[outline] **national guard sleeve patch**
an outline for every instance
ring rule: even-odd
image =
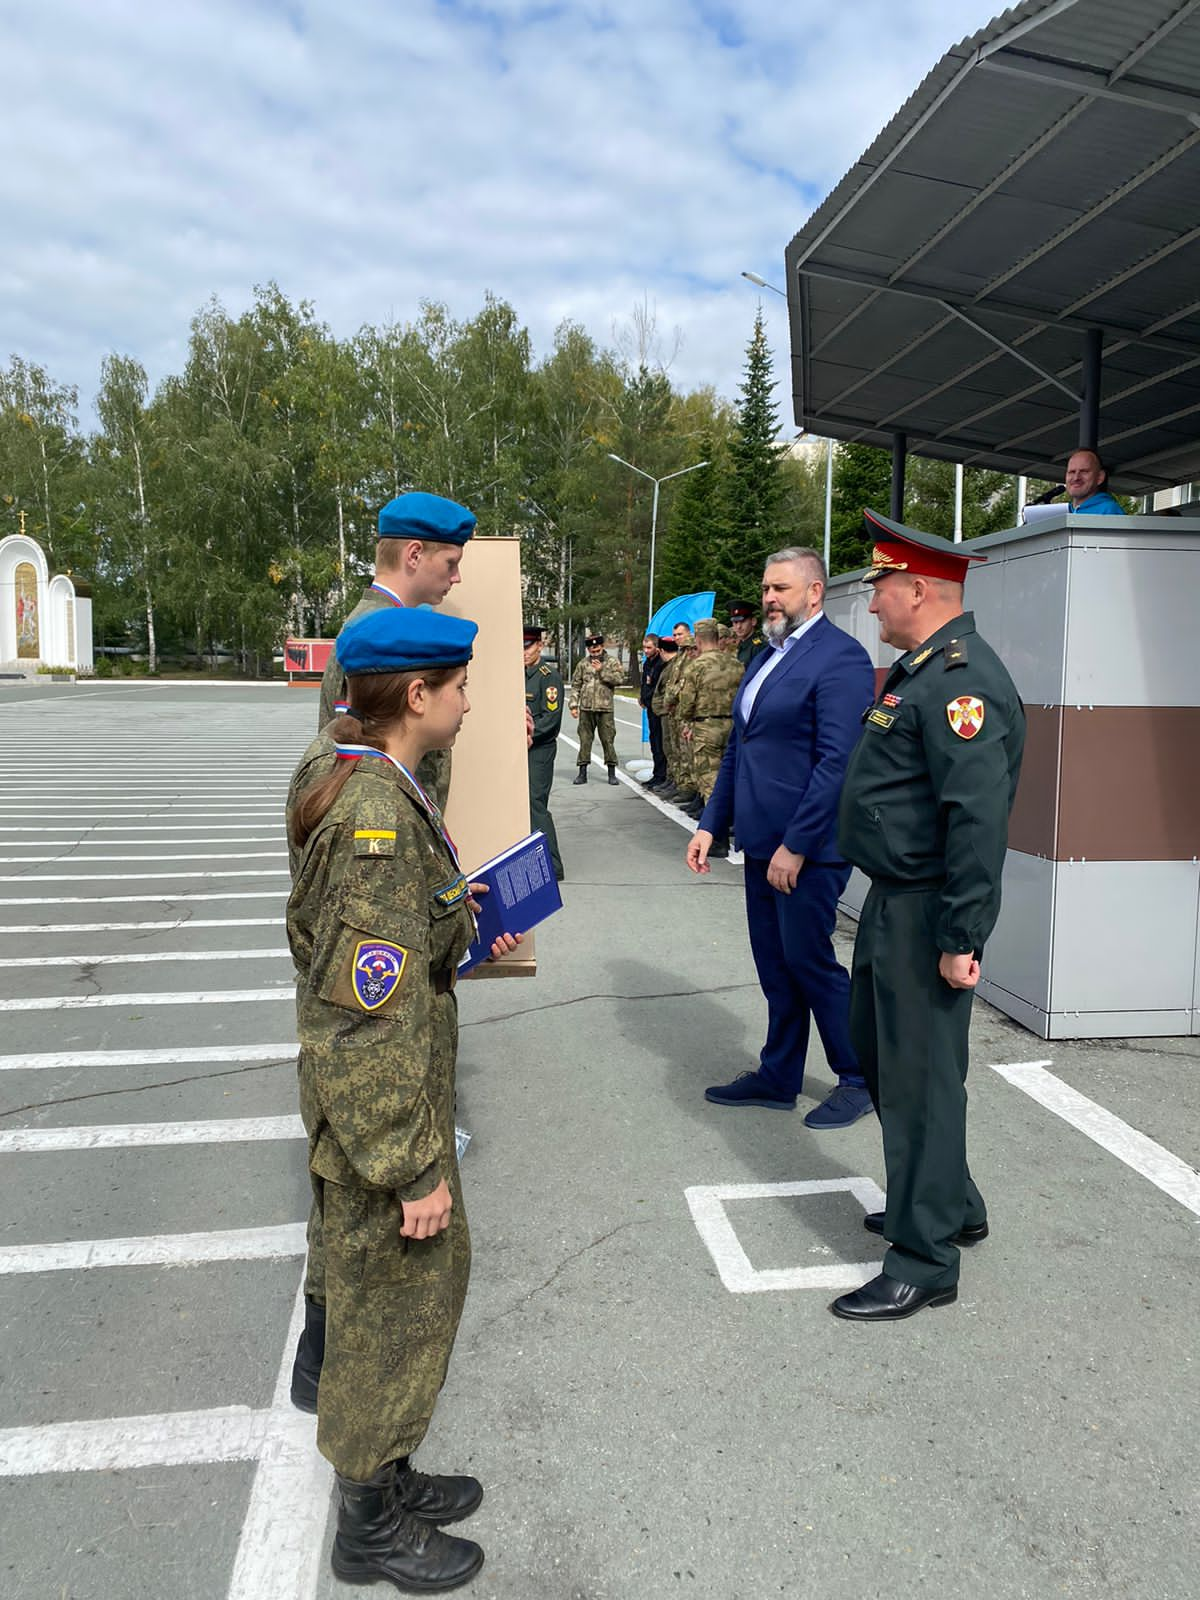
[[[974,738],[982,728],[985,716],[984,702],[974,696],[960,696],[947,703],[946,711],[950,727],[958,737],[968,740]]]
[[[376,940],[364,940],[357,944],[353,959],[353,992],[358,1003],[365,1011],[376,1011],[390,999],[400,984],[407,962],[409,953],[406,948],[392,943]]]
[[[559,701],[559,694],[557,686],[551,685],[547,685],[545,692],[546,704],[548,710],[552,711],[557,710]]]
[[[468,892],[468,881],[464,875],[460,874],[433,892],[433,898],[438,905],[444,908],[452,908],[464,900]]]
[[[354,852],[356,857],[369,856],[394,857],[395,851],[396,831],[392,829],[381,829],[359,828],[354,831]]]

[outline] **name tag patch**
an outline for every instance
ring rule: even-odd
[[[383,941],[371,940],[358,942],[353,959],[353,986],[355,997],[365,1011],[376,1011],[390,999],[398,987],[407,963],[409,952],[405,947]]]
[[[895,716],[878,708],[874,708],[868,715],[867,720],[868,722],[885,729],[890,729],[896,720]]]
[[[445,908],[449,908],[456,905],[466,897],[468,890],[468,881],[464,875],[460,874],[447,884],[434,891],[433,897],[437,904]]]

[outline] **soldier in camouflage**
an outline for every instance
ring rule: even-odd
[[[699,794],[692,770],[691,751],[688,743],[682,736],[682,725],[679,713],[679,703],[695,661],[695,641],[690,627],[684,623],[677,623],[672,631],[679,649],[677,660],[664,696],[665,715],[671,729],[675,754],[675,763],[672,773],[674,781],[674,793],[667,793],[666,798],[686,808],[698,800]]]
[[[424,1437],[449,1360],[468,1282],[470,1247],[455,1150],[456,966],[474,936],[470,892],[436,808],[413,775],[424,751],[451,744],[466,711],[465,678],[475,624],[427,611],[392,609],[365,617],[339,634],[338,647],[361,718],[333,721],[336,770],[300,794],[289,815],[289,837],[299,853],[287,913],[287,934],[299,977],[300,1096],[314,1196],[323,1221],[326,1305],[317,1407],[319,1448],[335,1468],[339,1493],[332,1570],[347,1582],[385,1579],[404,1589],[443,1590],[468,1581],[483,1564],[479,1545],[439,1531],[477,1509],[483,1489],[472,1477],[431,1477],[415,1470],[408,1459]],[[517,942],[501,939],[492,954]]]
[[[736,657],[719,650],[719,626],[713,618],[704,618],[695,623],[697,655],[686,676],[678,698],[678,711],[682,738],[689,748],[691,759],[691,775],[700,796],[695,813],[697,819],[712,792],[732,727],[732,707],[744,670]]]
[[[563,715],[563,682],[558,670],[541,660],[544,631],[540,626],[529,624],[523,630],[526,705],[532,720],[531,742],[527,752],[529,784],[531,830],[540,830],[545,834],[556,879],[562,882],[564,874],[554,821],[549,806],[558,736]]]
[[[578,663],[572,678],[568,699],[568,709],[579,722],[579,749],[576,785],[586,783],[594,734],[600,737],[610,785],[617,785],[613,688],[627,681],[625,672],[617,659],[607,656],[603,634],[592,634],[585,638],[586,656]]]

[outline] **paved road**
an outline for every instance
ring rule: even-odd
[[[794,1115],[709,1107],[701,1089],[753,1063],[763,1016],[742,929],[739,867],[723,862],[702,882],[683,872],[684,824],[626,786],[569,787],[576,754],[564,738],[553,801],[567,866],[564,912],[538,935],[539,978],[463,986],[460,1118],[475,1135],[464,1164],[477,1266],[455,1364],[422,1461],[429,1468],[477,1470],[489,1496],[472,1524],[489,1562],[467,1594],[499,1600],[756,1600],[764,1595],[1191,1600],[1198,1565],[1195,1454],[1200,1045],[1192,1039],[1047,1046],[981,1004],[974,1026],[971,1162],[991,1202],[994,1236],[967,1259],[958,1304],[882,1330],[837,1323],[825,1310],[832,1293],[873,1270],[881,1251],[860,1223],[882,1174],[877,1125],[817,1137]],[[0,1255],[1,1594],[8,1600],[320,1600],[348,1594],[326,1574],[328,1475],[282,1388],[293,1339],[307,1185],[294,1108],[294,1031],[281,914],[286,878],[280,811],[287,776],[316,710],[313,697],[276,689],[151,685],[0,689],[0,1147],[4,1187]],[[618,707],[622,756],[637,754],[637,710]],[[808,1085],[815,1100],[830,1082],[818,1056]]]

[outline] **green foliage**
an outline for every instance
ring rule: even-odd
[[[758,592],[763,556],[784,543],[822,543],[825,462],[821,450],[786,455],[778,441],[778,406],[761,315],[755,319],[736,407],[706,388],[681,393],[667,376],[650,313],[642,306],[610,350],[567,322],[539,362],[514,308],[491,294],[465,322],[429,302],[412,323],[363,328],[350,339],[337,339],[309,306],[267,283],[236,318],[213,299],[192,320],[183,368],[152,389],[137,358],[114,352],[103,361],[93,430],[79,428],[76,393],[18,355],[0,370],[0,537],[24,529],[45,546],[51,564],[90,584],[97,641],[120,654],[97,656],[96,676],[153,673],[161,663],[266,674],[287,635],[328,636],[335,632],[373,563],[376,512],[389,498],[415,487],[460,498],[478,513],[480,534],[520,537],[526,614],[549,628],[551,649],[565,664],[578,658],[585,625],[636,646],[648,616],[653,480],[660,480],[654,601],[701,588],[715,588],[719,605]],[[862,563],[861,507],[888,504],[889,460],[885,453],[845,445],[836,456],[835,571]],[[1010,519],[1011,480],[971,473],[965,518],[970,537]],[[930,527],[942,530],[953,495],[952,468],[912,463],[910,488]]]

